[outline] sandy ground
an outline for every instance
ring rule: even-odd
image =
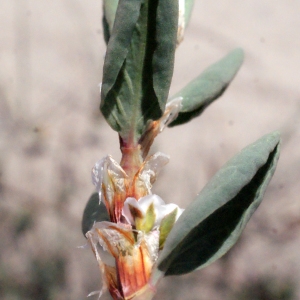
[[[99,273],[92,253],[86,249],[77,249],[86,243],[80,229],[81,216],[87,199],[93,190],[89,173],[94,163],[108,153],[120,159],[117,136],[102,119],[99,110],[99,86],[105,49],[101,26],[101,1],[68,0],[60,1],[1,0],[0,18],[0,189],[0,299],[84,299],[88,293],[100,287]],[[176,202],[185,208],[220,166],[238,151],[264,134],[274,130],[282,131],[282,153],[277,170],[262,204],[248,225],[239,243],[226,257],[206,269],[185,276],[166,279],[160,285],[156,299],[241,299],[266,299],[259,296],[246,298],[247,284],[258,290],[296,290],[292,298],[275,297],[270,299],[300,299],[300,210],[299,193],[300,157],[299,150],[300,140],[299,121],[300,111],[299,56],[300,2],[296,0],[279,1],[263,0],[232,0],[204,1],[196,0],[193,15],[183,43],[177,51],[175,70],[171,94],[179,90],[206,67],[237,46],[245,50],[246,60],[238,75],[223,97],[206,110],[202,116],[186,125],[165,130],[152,148],[171,155],[171,161],[162,173],[154,189],[167,202]]]

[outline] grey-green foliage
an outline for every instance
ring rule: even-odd
[[[122,138],[132,133],[137,141],[142,134],[149,120],[156,120],[163,114],[168,93],[173,70],[174,56],[178,18],[178,1],[164,0],[146,1],[138,0],[130,1],[104,0],[104,25],[106,40],[108,41],[112,33],[113,38],[108,44],[107,52],[104,67],[101,108],[103,114],[113,129],[119,132]],[[222,95],[232,80],[242,64],[244,56],[242,49],[235,49],[222,59],[208,68],[169,100],[182,96],[182,108],[177,118],[169,126],[173,126],[185,123],[200,115],[207,106]],[[189,22],[194,0],[185,0],[185,24]],[[151,19],[157,22],[147,22]]]
[[[144,131],[149,120],[155,120],[161,117],[164,111],[173,72],[174,59],[176,44],[178,17],[178,2],[171,0],[134,0],[130,1],[120,0],[117,10],[112,35],[109,40],[104,65],[101,98],[101,111],[112,128],[118,132],[125,141],[130,135],[136,142]]]
[[[266,188],[275,170],[279,154],[279,144],[280,138],[278,133],[273,133],[263,137],[244,149],[221,168],[183,213],[175,224],[166,240],[164,248],[161,253],[157,264],[158,272],[165,275],[178,275],[187,273],[210,264],[224,254],[235,244],[246,224],[262,200]]]
[[[234,50],[213,65],[209,66],[206,70],[170,99],[171,100],[178,97],[182,97],[182,108],[177,118],[169,125],[170,127],[183,124],[200,115],[208,105],[221,96],[235,76],[241,65],[244,58],[244,54],[242,49],[239,48]]]
[[[116,13],[119,0],[103,0],[103,17],[104,37],[107,44],[109,39],[109,38],[112,32]],[[185,27],[187,26],[189,22],[191,17],[194,0],[179,0],[185,2]]]
[[[138,143],[140,136],[144,133],[149,121],[159,119],[164,112],[172,76],[176,43],[178,19],[178,1],[170,0],[104,0],[104,14],[103,23],[108,44],[104,66],[101,99],[101,111],[112,128],[118,132],[124,141],[131,138],[134,143]],[[238,239],[246,224],[262,200],[263,195],[275,169],[279,154],[279,133],[275,133],[265,136],[246,148],[228,162],[211,180],[176,222],[166,240],[151,278],[154,283],[162,276],[184,274],[208,265],[226,253]],[[201,114],[208,105],[223,94],[242,64],[244,55],[242,49],[236,49],[219,61],[206,69],[203,73],[170,99],[182,97],[182,107],[177,118],[169,126],[182,124]],[[104,204],[99,205],[98,194],[93,194],[85,209],[82,222],[82,229],[84,234],[91,228],[94,222],[109,220]],[[194,0],[185,0],[185,22],[187,25]]]

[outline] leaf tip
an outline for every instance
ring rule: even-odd
[[[228,62],[232,62],[230,63],[234,66],[232,70],[234,71],[234,74],[237,73],[237,72],[243,63],[244,62],[245,54],[243,49],[239,47],[233,50],[228,54],[227,58],[229,58]]]
[[[281,143],[281,135],[280,131],[274,131],[272,132],[267,134],[262,137],[261,140],[265,140],[267,142],[272,145],[274,145],[274,148]]]
[[[241,61],[243,61],[245,56],[244,50],[240,47],[239,47],[235,49],[231,52],[236,54],[235,55],[238,59],[239,57]]]

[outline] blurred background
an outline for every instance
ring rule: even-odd
[[[100,0],[38,0],[0,0],[0,261],[0,300],[44,300],[85,299],[90,292],[101,289],[100,274],[92,252],[88,249],[77,248],[87,243],[81,232],[81,216],[87,200],[93,191],[90,175],[91,168],[97,160],[110,153],[118,161],[120,157],[117,135],[104,121],[99,111],[99,88],[105,51],[101,22],[102,4]],[[196,0],[191,21],[183,42],[177,51],[176,62],[171,94],[183,87],[207,67],[238,46],[245,50],[246,60],[236,78],[222,98],[210,106],[201,117],[184,126],[167,129],[157,139],[152,151],[159,150],[170,155],[172,159],[160,175],[153,190],[167,202],[174,202],[185,208],[217,170],[238,151],[264,134],[274,130],[282,131],[282,152],[278,167],[263,202],[247,226],[237,245],[224,257],[206,269],[183,276],[167,278],[160,283],[156,299],[225,300],[249,300],[300,299],[300,183],[300,138],[299,119],[300,113],[299,54],[300,2],[296,0],[279,1],[265,0],[230,0],[204,1]]]

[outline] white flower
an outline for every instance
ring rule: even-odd
[[[136,199],[131,197],[126,199],[123,209],[122,214],[130,224],[134,226],[138,230],[143,230],[147,232],[155,228],[159,227],[163,218],[170,214],[176,210],[174,223],[178,218],[182,214],[183,210],[173,203],[167,204],[157,195],[154,194],[143,197],[137,201]]]

